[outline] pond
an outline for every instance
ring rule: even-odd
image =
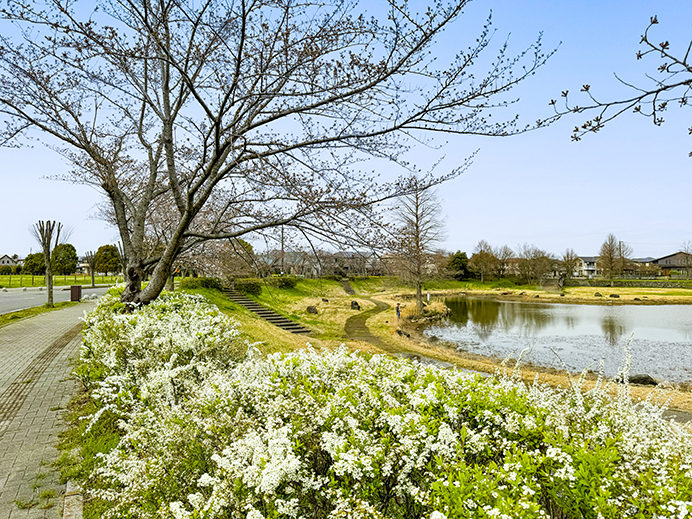
[[[453,312],[449,320],[427,327],[425,334],[457,344],[457,349],[481,355],[501,358],[518,357],[524,348],[529,348],[522,359],[537,365],[578,372],[588,369],[595,371],[603,370],[607,376],[615,376],[623,364],[625,348],[631,352],[631,374],[647,373],[659,381],[692,382],[692,305],[621,305],[605,306],[508,302],[461,297],[445,299],[445,303]]]

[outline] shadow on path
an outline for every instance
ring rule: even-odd
[[[345,292],[349,295],[356,295],[355,291],[350,284],[349,280],[347,279],[342,279],[341,282],[343,288]]]

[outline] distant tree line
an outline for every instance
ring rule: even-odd
[[[481,240],[475,247],[470,259],[465,252],[458,251],[449,257],[448,270],[453,278],[460,280],[475,278],[485,282],[492,279],[501,278],[511,278],[519,283],[539,284],[550,274],[570,276],[575,267],[574,260],[576,254],[570,248],[565,252],[562,258],[558,258],[532,244],[520,245],[516,251],[506,245],[498,247],[492,247],[486,240]]]
[[[548,277],[556,278],[561,283],[573,277],[580,269],[582,261],[573,249],[568,248],[560,256],[556,256],[531,244],[520,245],[514,250],[507,246],[493,247],[485,240],[480,240],[474,249],[470,259],[465,252],[458,251],[448,256],[447,270],[451,277],[460,280],[475,278],[482,282],[499,278],[509,278],[519,283],[540,284]],[[656,264],[634,261],[632,246],[618,239],[611,232],[603,242],[595,259],[597,272],[600,277],[611,280],[628,275],[635,276],[652,276],[660,273],[660,269]],[[688,241],[683,244],[680,250],[681,256],[680,263],[688,278],[692,269],[692,242]]]
[[[122,264],[116,245],[102,245],[96,253],[86,253],[85,261],[93,272],[108,274],[120,272],[122,268]],[[53,275],[71,275],[77,271],[79,260],[75,247],[70,243],[57,244],[51,254],[51,266]],[[45,275],[46,271],[45,257],[43,251],[27,255],[22,265],[11,266],[7,265],[0,267],[0,275]],[[93,257],[93,265],[89,260],[89,254]]]

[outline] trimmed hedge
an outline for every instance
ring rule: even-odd
[[[207,288],[220,290],[223,288],[221,282],[217,278],[205,277],[198,277],[194,278],[184,278],[181,280],[179,285],[180,289],[188,289]]]
[[[261,295],[263,282],[259,279],[255,278],[240,278],[231,281],[232,287],[236,290],[250,295],[257,296]]]
[[[296,287],[298,280],[298,278],[294,276],[276,276],[265,279],[270,286],[276,287],[280,289],[292,289]]]
[[[576,286],[599,287],[627,287],[660,288],[673,288],[692,289],[692,280],[634,280],[614,279],[612,285],[610,280],[599,278],[597,279],[574,279],[566,280],[564,286]]]

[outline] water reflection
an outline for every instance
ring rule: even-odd
[[[465,326],[472,325],[480,339],[487,340],[496,328],[505,331],[516,330],[520,335],[530,337],[535,335],[539,331],[554,323],[555,317],[549,313],[549,305],[528,305],[508,303],[482,299],[457,298],[445,300],[445,304],[452,310],[451,321]]]
[[[692,381],[692,305],[640,306],[628,305],[606,306],[505,302],[462,297],[444,301],[452,311],[450,321],[432,326],[425,332],[457,344],[466,351],[502,358],[517,354],[529,345],[532,349],[526,360],[542,365],[562,367],[563,363],[571,370],[580,371],[587,367],[604,363],[607,373],[615,374],[622,361],[623,347],[628,342],[635,358],[633,370],[673,381]]]
[[[616,346],[619,342],[621,337],[626,333],[627,329],[623,322],[618,320],[615,316],[605,316],[602,321],[601,326],[604,336],[611,346]]]

